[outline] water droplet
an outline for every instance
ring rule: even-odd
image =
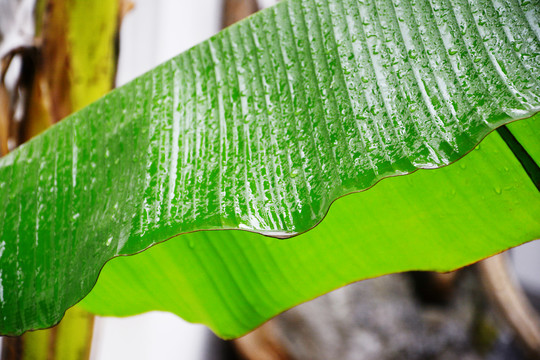
[[[458,49],[452,48],[448,50],[449,55],[453,55],[457,54],[458,51],[456,50]]]
[[[475,57],[473,61],[475,63],[477,63],[481,61],[481,57]]]
[[[521,49],[522,45],[522,43],[518,41],[517,41],[513,43],[513,47],[516,52],[517,52]]]
[[[465,169],[466,168],[466,164],[462,162],[459,164],[459,165],[461,169]]]
[[[113,238],[112,236],[107,240],[106,245],[106,246],[110,246],[112,242]]]
[[[298,169],[293,169],[291,173],[291,178],[294,178],[298,176],[300,172]]]
[[[193,239],[189,239],[188,244],[189,248],[194,249],[195,247],[195,241]]]
[[[367,77],[363,76],[362,75],[361,80],[363,83],[368,83],[368,81],[369,81]]]
[[[480,144],[476,146],[475,149],[476,150],[480,150],[481,149]]]
[[[412,49],[408,51],[408,54],[411,59],[416,59],[418,55],[417,56],[417,52],[413,49]]]
[[[502,192],[501,188],[497,186],[494,188],[495,193],[500,195]]]

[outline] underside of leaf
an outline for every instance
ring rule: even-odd
[[[200,230],[243,229],[278,237],[289,237],[306,231],[322,220],[335,198],[367,189],[383,178],[447,166],[467,154],[491,131],[514,120],[532,116],[540,110],[540,6],[534,2],[502,1],[432,1],[287,0],[231,27],[86,107],[0,160],[0,236],[0,333],[13,334],[55,324],[66,310],[90,291],[102,266],[112,257],[136,253],[178,234]],[[415,269],[450,270],[540,236],[540,199],[537,189],[518,158],[496,133],[489,136],[476,151],[452,166],[387,180],[369,190],[337,201],[326,220],[310,232],[284,242],[240,231],[187,234],[138,256],[114,260],[106,270],[86,306],[100,313],[125,315],[157,308],[173,311],[190,320],[209,324],[220,336],[239,336],[284,309],[351,281],[387,273]],[[536,161],[538,119],[527,120],[532,133],[515,128],[516,138]],[[180,285],[159,295],[148,285],[150,272]],[[109,303],[102,294],[115,298],[110,286],[116,286],[119,299]],[[148,260],[151,270],[135,264]]]

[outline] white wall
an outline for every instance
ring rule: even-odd
[[[122,26],[121,39],[121,49],[118,72],[117,83],[121,85],[161,63],[204,40],[219,31],[222,5],[220,0],[134,0],[135,8],[127,15]]]
[[[516,275],[525,289],[539,298],[540,298],[540,240],[536,240],[518,247],[511,250],[511,258],[514,265]]]

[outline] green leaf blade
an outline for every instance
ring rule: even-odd
[[[540,195],[519,162],[497,133],[492,133],[466,157],[451,165],[437,170],[421,170],[413,174],[384,180],[370,190],[341,198],[334,203],[325,219],[315,228],[294,238],[280,241],[241,231],[198,232],[179,236],[135,256],[115,258],[104,267],[95,288],[81,303],[83,307],[100,315],[127,316],[153,310],[170,311],[189,321],[206,324],[219,335],[226,338],[238,337],[275,315],[297,304],[354,281],[394,272],[417,270],[450,271],[529,240],[540,238]],[[528,119],[526,123],[539,124]]]
[[[290,0],[264,11],[228,29],[112,92],[0,160],[0,197],[5,205],[0,211],[1,277],[0,330],[11,335],[29,329],[49,326],[59,320],[64,310],[81,299],[92,287],[102,266],[114,256],[136,253],[177,234],[200,230],[245,229],[283,238],[304,232],[322,220],[335,198],[366,189],[385,177],[407,174],[421,168],[437,168],[452,163],[471,151],[490,131],[513,120],[528,117],[540,110],[539,24],[538,8],[513,1],[495,5],[489,2],[470,5],[465,1],[411,2],[376,1],[368,4],[355,0]],[[222,304],[231,321],[242,325],[224,334],[224,322],[213,327],[226,336],[238,335],[280,309],[253,301],[264,297],[264,282],[236,273],[224,282],[231,290],[217,280],[215,286],[244,307],[236,310]],[[530,241],[538,225],[532,215],[529,227],[513,235],[502,228],[498,230],[509,237],[494,247],[483,243],[472,256],[455,262],[438,259],[443,269],[460,266],[516,244],[515,237]],[[354,279],[423,266],[402,259],[399,267],[381,257],[388,249],[372,246],[373,271],[358,273]],[[240,249],[233,246],[228,250],[209,249],[212,269],[198,273],[183,269],[196,278],[227,273],[227,261],[220,262],[221,253],[234,257]],[[344,275],[302,291],[305,299],[353,279]],[[431,232],[414,232],[419,240],[436,233],[442,238],[457,216],[442,220],[441,229],[433,223],[423,224]],[[299,302],[274,286],[267,294],[281,306]],[[197,322],[218,323],[205,307],[186,300],[185,307],[201,308]],[[187,236],[195,243],[212,234]],[[365,234],[383,234],[389,230],[372,228]],[[452,252],[452,238],[439,248]],[[530,214],[520,201],[520,216]],[[412,239],[419,252],[425,242]],[[380,194],[379,202],[390,202],[388,195]],[[424,260],[427,268],[438,269],[435,263]],[[336,252],[328,261],[342,262]],[[514,205],[502,202],[507,213]],[[530,179],[521,176],[516,181],[528,183]],[[264,259],[265,248],[256,256]]]

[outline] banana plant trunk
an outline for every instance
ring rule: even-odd
[[[15,91],[9,92],[2,79],[0,86],[0,147],[3,156],[9,149],[8,143],[18,145],[36,135],[64,117],[94,101],[109,91],[114,85],[118,53],[118,36],[121,19],[130,5],[127,1],[117,0],[37,0],[35,7],[35,39],[33,45],[15,49],[2,60],[2,74],[5,74],[14,57],[21,57],[22,65]],[[44,359],[71,359],[80,360],[89,359],[94,316],[75,306],[68,311],[60,324],[49,329],[29,332],[19,337],[5,337],[3,345],[2,360],[25,359],[39,360]],[[14,117],[17,105],[24,109],[22,117],[17,121]]]

